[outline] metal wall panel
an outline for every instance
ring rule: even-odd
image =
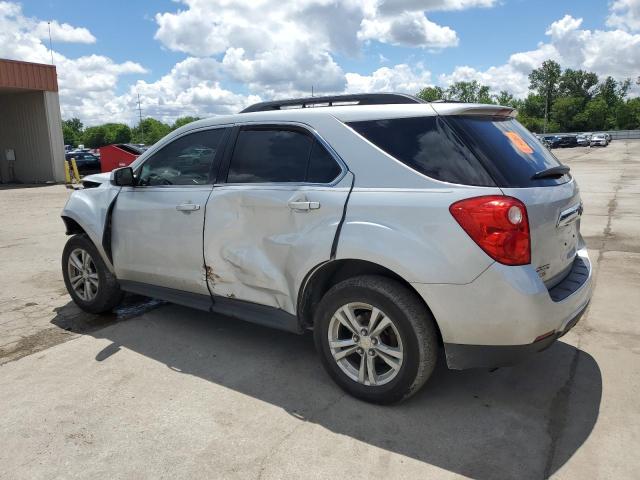
[[[37,92],[0,94],[0,173],[2,182],[15,181],[26,183],[34,183],[50,181],[61,181],[63,156],[62,135],[57,93],[41,91]],[[15,153],[15,162],[6,161],[5,149],[13,149]]]
[[[34,90],[57,92],[58,90],[56,67],[52,65],[39,64],[10,60],[0,59],[0,87],[5,88],[10,88]]]

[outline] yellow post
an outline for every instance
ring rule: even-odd
[[[80,177],[77,166],[75,158],[72,158],[71,161],[73,171],[75,179],[77,183],[81,183]]]
[[[71,182],[70,171],[68,162],[65,159],[64,163],[65,177],[65,182],[67,185],[71,184]]]

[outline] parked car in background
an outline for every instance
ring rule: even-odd
[[[607,139],[607,143],[610,143],[612,139],[612,138],[611,134],[605,132],[604,134],[606,139]]]
[[[100,159],[91,153],[80,151],[65,153],[65,159],[68,163],[73,158],[74,158],[80,175],[84,176],[101,172],[101,166]]]
[[[578,146],[576,135],[568,134],[570,135],[564,135],[560,136],[559,142],[558,146],[561,148],[567,148],[574,147]]]
[[[559,147],[560,143],[560,138],[559,136],[551,135],[547,135],[543,136],[544,143],[546,143],[549,148],[555,148]]]
[[[604,133],[596,133],[594,134],[593,134],[590,141],[590,145],[593,146],[607,146],[608,142],[606,137]]]
[[[577,144],[580,146],[589,146],[590,142],[590,135],[586,134],[580,134],[576,135]]]
[[[592,268],[580,230],[582,207],[579,188],[568,170],[516,120],[514,109],[499,106],[456,103],[430,103],[402,94],[367,94],[285,100],[252,105],[240,113],[192,122],[167,135],[127,167],[89,177],[97,186],[73,192],[61,215],[70,237],[62,253],[63,276],[68,292],[81,309],[95,313],[109,312],[121,299],[125,290],[297,333],[312,329],[318,354],[329,375],[342,388],[360,399],[383,404],[400,401],[416,392],[432,374],[441,350],[450,369],[487,368],[508,365],[546,348],[577,324],[591,297]]]

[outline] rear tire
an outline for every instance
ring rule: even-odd
[[[74,302],[83,310],[87,312],[97,314],[109,312],[121,302],[124,295],[120,288],[116,278],[108,269],[97,249],[85,234],[71,236],[65,245],[62,256],[62,268],[64,281],[67,289]]]
[[[324,367],[338,385],[353,396],[372,403],[391,404],[407,398],[419,390],[430,376],[436,364],[438,351],[438,339],[434,319],[426,306],[409,290],[397,281],[382,276],[361,276],[345,280],[331,288],[321,300],[315,313],[314,330],[314,339]]]

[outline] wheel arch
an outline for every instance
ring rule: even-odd
[[[377,275],[395,280],[414,294],[429,312],[433,315],[430,308],[424,299],[410,283],[406,281],[403,277],[387,267],[367,260],[351,258],[328,261],[315,267],[306,277],[300,288],[297,305],[298,318],[303,329],[313,328],[313,314],[318,304],[326,292],[334,285],[349,278],[364,275]],[[438,323],[434,316],[436,329],[439,342],[442,343],[442,337]]]

